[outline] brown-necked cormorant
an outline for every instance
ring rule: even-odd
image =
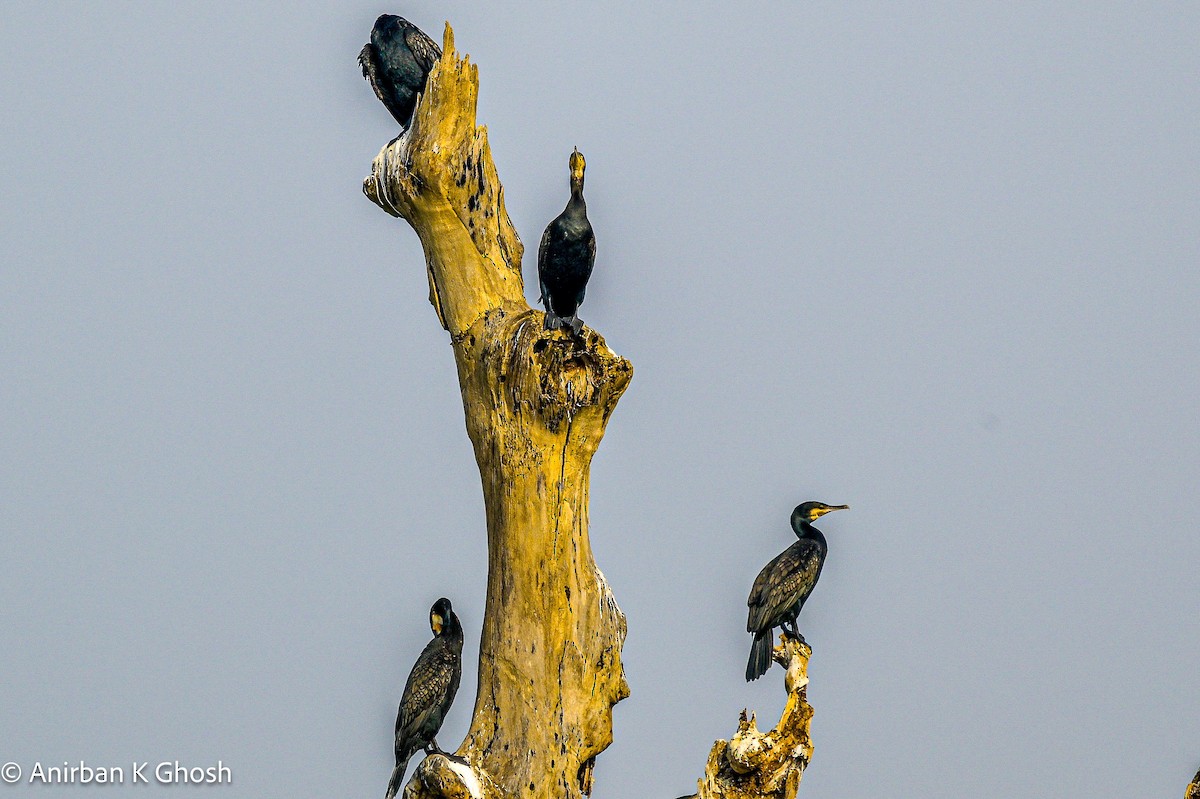
[[[809,501],[796,507],[791,516],[791,525],[799,540],[769,562],[760,572],[755,580],[747,602],[749,607],[747,631],[755,635],[746,670],[746,681],[755,680],[769,670],[774,640],[773,629],[778,626],[790,635],[803,639],[796,629],[796,619],[818,580],[828,549],[825,537],[811,522],[830,511],[848,509],[848,505],[833,506]]]
[[[428,74],[442,54],[440,49],[430,37],[402,17],[384,13],[376,20],[368,42],[360,52],[359,59],[364,77],[368,79],[378,97],[404,129],[408,129],[415,108],[417,95],[423,91]]]
[[[563,212],[548,224],[541,239],[538,256],[538,270],[542,304],[546,307],[545,322],[546,329],[570,328],[578,334],[583,324],[577,315],[577,308],[583,302],[587,282],[593,269],[596,245],[593,230],[586,213],[586,205],[583,195],[585,158],[576,148],[569,159],[571,196]]]
[[[434,637],[421,652],[407,680],[399,706],[395,729],[395,766],[389,781],[386,797],[392,799],[399,791],[410,757],[419,749],[424,749],[427,754],[443,752],[437,744],[435,738],[451,705],[461,679],[461,655],[463,643],[463,631],[448,599],[440,598],[430,609],[430,624]]]

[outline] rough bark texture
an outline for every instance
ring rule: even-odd
[[[1185,793],[1185,799],[1200,799],[1200,770],[1198,770],[1194,778]]]
[[[794,799],[805,768],[810,761],[813,749],[809,733],[813,711],[806,699],[807,667],[811,651],[807,644],[784,634],[774,652],[774,660],[786,668],[785,683],[787,698],[783,713],[775,728],[765,733],[758,731],[754,717],[743,710],[737,731],[729,741],[718,740],[711,750],[705,769],[705,776],[698,781],[698,799],[764,799],[768,797]]]
[[[446,25],[442,59],[433,70],[409,131],[380,151],[364,184],[364,193],[386,211],[408,221],[424,247],[431,302],[452,343],[469,434],[481,474],[487,516],[489,578],[481,642],[478,690],[470,732],[453,758],[435,755],[422,761],[405,790],[406,799],[429,797],[570,797],[589,792],[593,759],[612,742],[611,708],[629,693],[620,658],[626,622],[593,558],[588,533],[589,466],[609,418],[633,374],[630,364],[610,350],[599,335],[586,327],[581,336],[543,329],[543,314],[530,308],[524,297],[521,269],[523,247],[505,210],[502,192],[483,128],[476,128],[477,68],[455,52],[452,30]]]

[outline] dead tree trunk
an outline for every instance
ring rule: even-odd
[[[620,659],[626,622],[593,558],[588,533],[589,467],[609,418],[632,375],[632,367],[589,328],[578,338],[567,332],[543,330],[543,314],[530,308],[524,297],[521,269],[523,248],[507,214],[484,128],[476,128],[477,68],[454,51],[452,30],[446,25],[442,58],[431,74],[408,133],[379,152],[363,188],[368,197],[392,215],[404,218],[418,234],[425,252],[431,304],[449,334],[457,366],[467,427],[481,475],[487,516],[489,576],[480,652],[478,691],[470,731],[454,760],[436,755],[423,761],[406,789],[405,797],[570,797],[589,792],[593,759],[612,742],[611,708],[629,693]]]
[[[476,128],[477,68],[455,53],[452,30],[446,25],[442,58],[431,74],[408,133],[381,150],[364,185],[365,194],[387,212],[409,222],[424,247],[431,303],[449,335],[457,366],[467,428],[481,474],[487,517],[489,576],[480,652],[478,692],[469,734],[453,758],[435,755],[422,761],[405,790],[405,799],[436,797],[561,799],[590,793],[593,759],[612,742],[611,709],[629,693],[620,658],[627,624],[591,554],[587,517],[590,464],[609,418],[632,376],[632,367],[589,328],[581,335],[543,329],[543,314],[530,308],[524,297],[521,266],[523,248],[507,214],[484,128]],[[697,795],[703,799],[792,799],[812,751],[807,729],[812,712],[805,699],[809,647],[786,637],[774,656],[786,669],[787,704],[778,726],[764,735],[745,714],[734,738],[714,745]]]

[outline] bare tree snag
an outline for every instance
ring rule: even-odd
[[[1185,793],[1185,799],[1200,799],[1200,770],[1198,770],[1194,778]]]
[[[781,634],[781,644],[774,649],[774,660],[786,668],[785,683],[787,698],[783,713],[775,728],[765,733],[758,731],[755,717],[743,710],[737,731],[729,741],[718,740],[711,750],[705,769],[705,776],[698,781],[698,799],[763,799],[767,797],[794,799],[805,768],[810,761],[813,749],[809,733],[813,711],[806,698],[807,670],[811,649],[798,639]]]
[[[633,374],[631,365],[608,348],[601,336],[587,327],[581,336],[543,329],[543,313],[530,308],[524,296],[521,269],[523,247],[508,216],[484,128],[476,128],[477,68],[455,52],[452,29],[446,24],[442,57],[431,73],[408,132],[378,153],[363,192],[388,213],[405,219],[418,234],[425,254],[431,301],[454,349],[467,427],[481,475],[487,517],[489,573],[480,651],[478,690],[469,734],[453,758],[437,755],[424,759],[405,790],[406,799],[429,797],[541,797],[559,799],[589,792],[593,759],[612,742],[611,708],[629,693],[620,658],[627,624],[593,558],[588,533],[589,468],[608,420]]]

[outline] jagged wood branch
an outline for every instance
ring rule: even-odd
[[[706,764],[704,777],[698,781],[697,799],[794,799],[805,768],[810,761],[813,749],[810,734],[810,724],[813,711],[806,698],[807,670],[811,649],[798,639],[782,634],[780,645],[774,649],[773,658],[787,669],[784,680],[787,698],[781,718],[775,728],[765,733],[757,729],[755,717],[743,709],[737,731],[729,741],[719,740],[715,742]]]
[[[1200,771],[1199,769],[1185,793],[1185,799],[1200,799]]]
[[[384,210],[409,222],[420,238],[425,252],[432,302],[444,327],[458,337],[487,310],[508,305],[515,310],[526,309],[521,272],[523,247],[504,206],[502,191],[488,144],[486,129],[474,125],[478,87],[478,68],[454,52],[453,32],[447,23],[442,58],[432,71],[408,131],[383,149],[373,162],[371,175],[364,182],[364,193]]]
[[[522,246],[508,215],[484,129],[476,127],[477,68],[455,52],[452,30],[446,25],[442,57],[431,73],[408,132],[382,149],[364,183],[364,194],[390,214],[406,219],[422,241],[432,303],[453,344],[467,427],[481,475],[487,519],[489,562],[487,601],[480,646],[479,683],[470,732],[454,756],[426,757],[405,789],[405,798],[447,797],[559,799],[589,792],[594,758],[612,742],[611,708],[629,693],[620,658],[627,624],[591,554],[587,517],[590,465],[612,412],[633,374],[629,362],[615,354],[595,331],[585,328],[581,336],[543,329],[543,314],[528,307],[521,278]]]

